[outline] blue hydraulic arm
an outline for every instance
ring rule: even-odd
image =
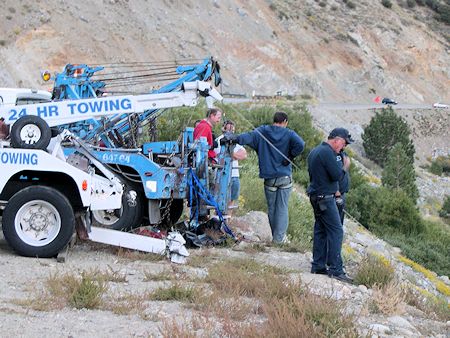
[[[104,69],[104,67],[96,67],[92,68],[84,64],[76,65],[67,64],[62,73],[56,74],[53,92],[53,99],[58,100],[71,99],[92,98],[102,96],[106,91],[107,86],[106,82],[93,80],[92,77],[95,73]],[[152,117],[159,109],[145,111],[132,117],[128,114],[106,118],[98,120],[90,119],[85,121],[70,125],[69,129],[83,139],[87,141],[101,137],[106,146],[113,149],[115,146],[108,136],[114,130],[114,136],[123,139],[130,131],[132,122],[135,126],[141,125]],[[198,80],[203,81],[208,81],[214,78],[214,83],[217,87],[221,81],[219,64],[212,57],[204,59],[202,63],[196,65],[180,66],[176,67],[176,73],[180,75],[185,74],[178,79],[150,93],[166,93],[182,90],[182,86],[184,82],[189,82]]]

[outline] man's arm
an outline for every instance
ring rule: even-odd
[[[295,158],[303,152],[305,146],[305,142],[304,141],[298,134],[293,131],[291,131],[291,137],[290,144],[291,144],[289,157]]]
[[[336,153],[330,148],[329,147],[328,151],[324,152],[321,154],[322,162],[328,174],[333,181],[339,181],[345,173],[345,171],[341,168],[336,160]]]
[[[257,150],[258,144],[257,146],[258,140],[258,136],[260,132],[261,131],[253,131],[241,134],[240,134],[236,136],[236,143],[240,144],[241,145],[247,145],[251,147],[252,149]]]

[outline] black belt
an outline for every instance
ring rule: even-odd
[[[333,198],[336,196],[334,194],[331,194],[327,195],[311,195],[310,198],[319,200]]]

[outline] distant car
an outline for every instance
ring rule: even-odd
[[[382,100],[382,104],[395,105],[397,105],[397,102],[389,98],[383,98]]]
[[[449,105],[440,103],[434,103],[433,106],[433,108],[449,108]]]

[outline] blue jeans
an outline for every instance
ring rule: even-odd
[[[232,177],[231,180],[231,201],[236,201],[239,199],[240,189],[240,181],[239,177]]]
[[[270,227],[271,227],[273,242],[278,243],[282,243],[285,238],[289,222],[288,215],[288,204],[289,198],[292,188],[292,181],[290,175],[272,179],[265,179],[264,183],[264,187],[268,208],[268,214]]]
[[[313,256],[312,271],[322,271],[326,269],[326,264],[329,264],[329,274],[336,275],[344,274],[341,253],[343,237],[343,228],[340,216],[334,196],[329,196],[322,199],[311,196],[310,201],[314,211],[315,221],[314,228],[313,251]]]

